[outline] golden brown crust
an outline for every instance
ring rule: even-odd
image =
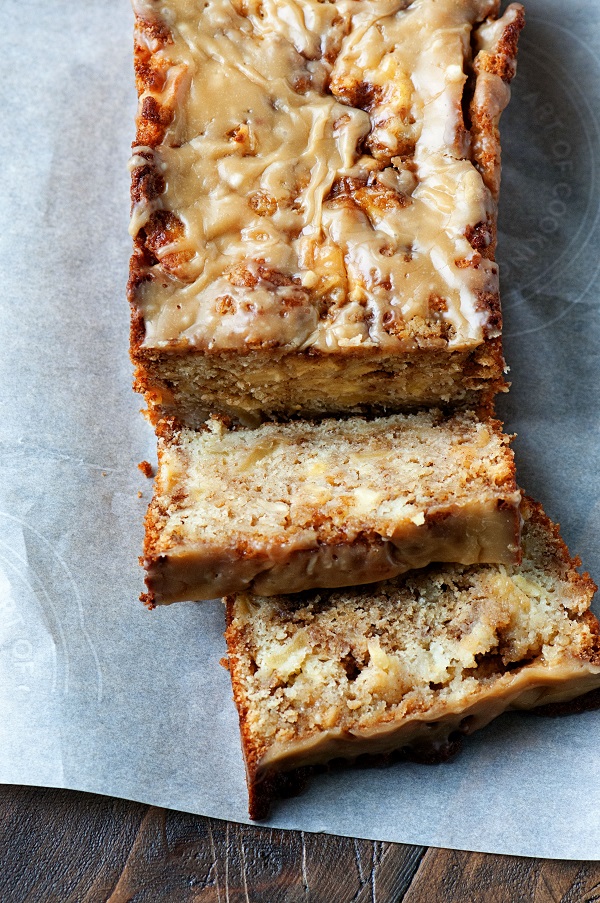
[[[238,669],[242,667],[242,659],[245,643],[244,631],[237,629],[234,624],[235,612],[235,596],[224,597],[226,628],[225,635],[228,649],[229,669],[232,680],[232,691],[238,714],[248,789],[250,818],[266,818],[273,794],[278,788],[274,784],[263,788],[257,787],[255,779],[261,757],[267,745],[258,743],[250,729],[250,715],[248,699],[237,676]]]
[[[471,150],[472,158],[482,174],[485,183],[497,199],[499,190],[501,165],[500,161],[501,155],[500,137],[498,124],[501,112],[508,101],[509,93],[507,89],[502,90],[501,85],[508,86],[516,71],[516,60],[519,35],[525,24],[524,8],[519,4],[512,3],[496,26],[496,32],[488,36],[485,29],[490,30],[491,24],[489,19],[476,32],[476,46],[480,46],[472,64],[476,79],[476,86],[470,105],[471,135]],[[500,22],[503,27],[498,29]]]
[[[136,14],[134,32],[134,68],[138,95],[141,100],[136,119],[137,130],[135,144],[154,148],[163,140],[166,130],[173,118],[175,108],[174,102],[168,103],[163,94],[170,68],[168,61],[156,57],[156,50],[172,43],[172,38],[166,24],[157,20],[150,23]]]
[[[537,502],[528,496],[524,496],[522,504],[523,517],[541,526],[545,534],[545,565],[550,566],[553,560],[560,561],[566,569],[566,576],[570,583],[584,593],[594,594],[599,589],[588,572],[580,573],[581,559],[577,556],[572,556],[560,533],[560,525],[553,522],[546,514],[541,504]],[[590,611],[585,616],[592,626],[598,623]]]
[[[138,165],[132,169],[131,194],[132,205],[143,203],[151,204],[155,199],[161,195],[164,189],[164,178],[154,163],[154,159],[151,151],[142,151],[137,154],[140,161]],[[141,232],[135,237],[140,249],[150,251],[145,240],[145,232]],[[155,259],[153,255],[149,253],[145,264],[148,268]]]

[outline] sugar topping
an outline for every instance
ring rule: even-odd
[[[135,0],[137,39],[167,74],[147,84],[139,102],[174,111],[159,143],[133,148],[132,169],[150,164],[160,176],[160,189],[134,203],[131,232],[141,234],[154,259],[138,299],[146,325],[145,347],[190,346],[223,349],[278,345],[323,351],[367,347],[415,349],[418,345],[467,350],[498,331],[485,298],[497,294],[497,265],[474,248],[469,239],[477,228],[484,232],[496,213],[493,198],[469,155],[471,139],[463,118],[463,101],[473,26],[497,10],[496,0],[302,0]]]

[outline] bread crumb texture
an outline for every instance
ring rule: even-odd
[[[519,497],[514,478],[514,464],[508,438],[496,422],[480,422],[472,413],[445,419],[436,411],[369,421],[359,418],[317,423],[266,424],[256,430],[229,430],[215,419],[203,433],[184,430],[162,444],[152,521],[157,527],[155,553],[195,541],[222,547],[283,545],[286,541],[309,548],[319,542],[351,542],[364,534],[392,538],[401,523],[419,526],[439,512],[493,509],[500,498],[517,507]]]
[[[255,751],[308,738],[330,728],[359,732],[416,715],[444,702],[454,712],[487,690],[503,675],[536,661],[552,669],[566,658],[600,662],[597,622],[587,611],[595,585],[575,570],[557,534],[548,534],[540,523],[529,523],[524,536],[524,560],[520,566],[431,567],[376,587],[264,599],[242,596],[230,601],[228,637],[238,705],[244,713],[246,739]]]

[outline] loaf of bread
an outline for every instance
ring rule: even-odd
[[[147,569],[147,605],[208,598],[244,590],[266,595],[297,592],[314,587],[337,587],[386,579],[434,561],[472,563],[519,561],[520,503],[509,440],[497,421],[480,422],[473,414],[461,413],[445,418],[438,410],[369,420],[357,417],[316,422],[266,423],[253,430],[228,428],[218,419],[209,420],[202,432],[164,426],[159,443],[159,464],[154,497],[147,513],[144,563]]]
[[[365,755],[444,759],[469,734],[505,711],[567,702],[600,686],[600,626],[589,609],[595,586],[571,558],[555,527],[536,504],[520,498],[509,441],[492,417],[494,396],[505,388],[495,245],[500,168],[499,118],[509,99],[524,9],[513,2],[501,16],[499,0],[133,0],[136,18],[135,60],[139,107],[132,163],[131,350],[137,382],[159,436],[159,472],[146,521],[147,606],[226,594],[229,665],[247,769],[251,818],[266,816],[272,798],[312,766]]]
[[[507,709],[525,709],[570,700],[600,686],[600,625],[588,609],[595,587],[589,576],[579,574],[555,527],[536,504],[524,502],[523,560],[519,566],[483,565],[468,567],[457,565],[434,566],[376,586],[326,592],[312,592],[293,597],[256,598],[245,593],[227,598],[227,637],[229,664],[247,768],[251,818],[264,817],[280,780],[295,770],[341,757],[351,760],[362,754],[388,754],[397,749],[414,758],[442,758],[454,749],[457,739],[480,728]]]
[[[146,397],[152,417],[170,416],[198,429],[214,411],[251,426],[266,418],[319,417],[327,414],[406,411],[436,405],[486,410],[504,383],[497,265],[494,261],[499,163],[498,119],[508,100],[523,12],[515,3],[498,19],[499,0],[165,0],[136,0],[136,71],[139,100],[137,136],[131,161],[134,245],[129,284],[136,386]]]

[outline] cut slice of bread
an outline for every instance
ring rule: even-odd
[[[144,563],[147,569],[147,605],[210,598],[245,590],[265,595],[296,592],[315,587],[337,587],[378,581],[435,561],[516,563],[519,555],[520,494],[515,482],[513,454],[498,421],[480,421],[473,413],[444,417],[438,410],[386,418],[264,424],[255,430],[229,429],[215,418],[200,432],[164,427],[159,444],[159,465],[154,498],[147,513]]]
[[[588,575],[579,574],[556,528],[536,504],[524,501],[523,559],[521,565],[433,566],[375,586],[336,591],[306,593],[296,597],[254,598],[245,593],[227,598],[227,639],[233,692],[239,714],[252,818],[264,817],[280,780],[293,771],[341,757],[353,759],[362,754],[388,754],[395,750],[417,758],[444,758],[459,737],[481,728],[507,709],[525,709],[568,701],[600,686],[600,625],[588,609],[596,587]]]

